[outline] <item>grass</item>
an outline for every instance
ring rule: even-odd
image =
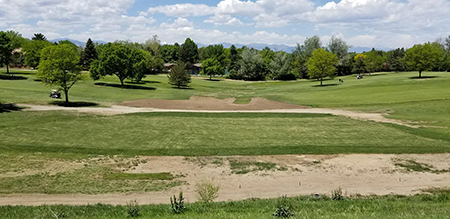
[[[404,168],[406,171],[415,172],[427,172],[439,174],[440,173],[445,173],[450,172],[450,169],[443,169],[441,170],[435,169],[435,167],[431,165],[425,163],[421,163],[414,160],[408,159],[406,160],[397,160],[394,164],[396,165],[395,166]]]
[[[322,196],[318,199],[307,196],[288,198],[288,200],[293,206],[295,218],[375,218],[450,218],[450,209],[448,206],[450,199],[450,193],[447,191],[438,191],[440,192],[429,194],[423,194],[412,196],[394,196],[396,195],[383,196],[355,197],[346,199],[342,201],[333,201],[328,197]],[[278,199],[272,199],[262,200],[256,199],[249,200],[212,203],[196,203],[186,204],[187,208],[185,214],[177,215],[172,213],[169,205],[141,205],[140,218],[234,218],[274,218],[272,215],[275,211]],[[36,207],[16,206],[6,206],[0,207],[0,218],[54,218],[54,215],[64,215],[69,218],[81,218],[79,219],[89,218],[102,219],[127,218],[127,212],[126,206],[99,205],[77,206],[40,206]],[[169,203],[169,194],[167,198]]]
[[[105,179],[112,180],[172,180],[176,178],[172,175],[173,174],[166,172],[162,172],[164,173],[143,173],[139,174],[125,173],[111,173],[105,176]]]
[[[145,113],[114,116],[104,116],[66,112],[13,112],[6,114],[0,114],[0,151],[8,151],[18,153],[59,153],[93,155],[125,155],[129,156],[142,155],[194,156],[239,155],[296,154],[372,153],[429,153],[450,152],[450,143],[437,136],[424,136],[412,134],[403,127],[372,122],[368,122],[327,115],[309,114],[220,113]]]
[[[256,162],[242,161],[230,160],[230,168],[232,173],[235,174],[246,174],[252,172],[265,171],[276,170],[277,168],[276,164],[275,163],[267,162]]]
[[[157,175],[150,178],[137,180],[136,178],[126,174],[122,175],[114,175],[108,167],[97,166],[88,166],[83,168],[54,174],[46,172],[42,172],[35,174],[12,177],[1,177],[0,194],[13,194],[17,193],[24,194],[36,193],[45,194],[95,194],[116,193],[139,192],[159,191],[168,189],[182,184],[182,181],[170,181],[167,175]],[[169,181],[161,181],[162,177]],[[103,180],[108,177],[112,177],[108,180]]]

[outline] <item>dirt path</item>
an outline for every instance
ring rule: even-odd
[[[114,115],[147,112],[190,112],[213,113],[235,113],[239,112],[246,113],[302,113],[325,114],[332,114],[332,115],[349,117],[353,119],[374,121],[376,122],[389,123],[416,128],[425,126],[402,120],[390,119],[385,117],[387,114],[361,112],[335,109],[317,108],[313,108],[297,105],[274,101],[270,101],[262,98],[253,98],[249,104],[234,104],[234,98],[220,100],[215,98],[203,97],[193,97],[189,100],[148,100],[126,101],[119,105],[114,105],[110,108],[90,107],[73,108],[69,107],[50,106],[19,104],[20,107],[24,107],[31,111],[50,111],[54,110],[75,111],[87,113],[93,113],[105,115]]]
[[[120,205],[135,199],[141,204],[153,204],[168,203],[170,195],[183,191],[189,203],[197,201],[195,193],[195,183],[206,179],[210,180],[220,186],[219,197],[216,201],[241,200],[251,198],[274,198],[284,195],[294,196],[301,195],[308,195],[316,193],[329,195],[331,190],[341,187],[347,195],[358,194],[367,195],[374,194],[378,195],[395,194],[409,195],[419,193],[423,189],[434,187],[449,187],[450,173],[444,171],[440,173],[410,171],[396,165],[409,161],[413,161],[427,165],[431,165],[433,170],[445,170],[449,169],[450,154],[399,155],[379,154],[352,154],[350,155],[292,155],[258,156],[208,157],[189,158],[179,157],[143,157],[139,159],[146,159],[147,163],[142,163],[134,169],[126,172],[133,173],[150,173],[167,172],[184,175],[177,180],[186,181],[185,185],[174,188],[169,191],[138,194],[113,194],[91,195],[76,194],[72,195],[19,194],[9,195],[0,195],[0,205],[52,205],[56,204],[79,205],[94,204],[98,203]],[[266,171],[251,171],[246,174],[233,174],[230,165],[230,160],[237,162],[259,162],[276,164],[276,168]],[[252,169],[251,165],[246,167]]]

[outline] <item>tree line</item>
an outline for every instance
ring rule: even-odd
[[[263,80],[281,80],[314,79],[319,80],[321,85],[324,78],[329,77],[387,71],[418,71],[421,78],[423,71],[450,71],[450,37],[422,44],[418,44],[409,49],[399,48],[388,51],[374,50],[361,53],[349,52],[350,46],[344,40],[333,36],[325,46],[317,35],[306,39],[302,44],[298,44],[293,52],[275,51],[267,47],[261,50],[246,47],[236,48],[233,44],[230,48],[226,48],[222,45],[214,45],[198,48],[197,44],[188,37],[183,44],[163,45],[156,35],[145,42],[141,43],[126,41],[116,41],[112,43],[98,44],[89,39],[84,47],[79,47],[67,40],[54,43],[48,41],[43,34],[37,33],[30,39],[24,38],[19,32],[11,31],[0,31],[0,66],[6,66],[9,75],[9,67],[27,67],[39,70],[38,76],[47,84],[53,86],[57,84],[65,93],[68,102],[68,90],[78,81],[83,79],[81,71],[90,71],[90,77],[96,80],[107,75],[117,76],[123,87],[125,79],[138,83],[148,74],[155,74],[165,70],[164,63],[173,63],[177,64],[170,70],[169,83],[178,87],[186,86],[190,81],[190,76],[185,71],[192,68],[194,64],[201,63],[202,70],[201,74],[211,77],[226,75],[230,79],[254,81]]]

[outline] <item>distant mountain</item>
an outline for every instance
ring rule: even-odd
[[[57,42],[65,40],[67,40],[73,43],[78,46],[83,47],[86,45],[86,42],[83,42],[67,38],[60,38],[56,39],[50,40],[50,42]],[[105,44],[108,42],[102,41],[95,41],[94,39],[94,43]]]
[[[265,49],[263,48],[268,47],[272,50],[279,51],[291,52],[295,50],[295,47],[290,46],[286,45],[278,44],[268,44],[255,43],[251,44],[235,44],[234,43],[235,47],[240,48],[244,47],[244,46],[260,50]],[[230,48],[233,44],[229,43],[218,43],[224,46],[224,48]],[[210,45],[212,44],[204,44],[198,43],[198,46],[201,47],[205,47]]]
[[[371,50],[374,48],[370,47],[353,47],[349,49],[349,52],[354,52],[359,53],[372,51]],[[377,47],[374,49],[379,50],[388,51],[392,49],[386,48],[379,48]]]

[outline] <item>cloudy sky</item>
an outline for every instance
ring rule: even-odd
[[[332,35],[339,36],[355,47],[373,47],[382,48],[409,47],[416,43],[421,43],[450,35],[450,0],[309,0],[194,0],[188,1],[174,0],[0,0],[0,30],[12,29],[20,32],[26,37],[31,37],[34,32],[41,32],[51,39],[68,37],[75,40],[86,41],[89,37],[95,40],[113,41],[118,39],[142,42],[157,34],[163,43],[183,42],[186,37],[190,37],[197,42],[208,44],[227,42],[244,44],[257,43],[294,45],[298,42],[302,43],[305,38],[317,35],[326,43]]]

